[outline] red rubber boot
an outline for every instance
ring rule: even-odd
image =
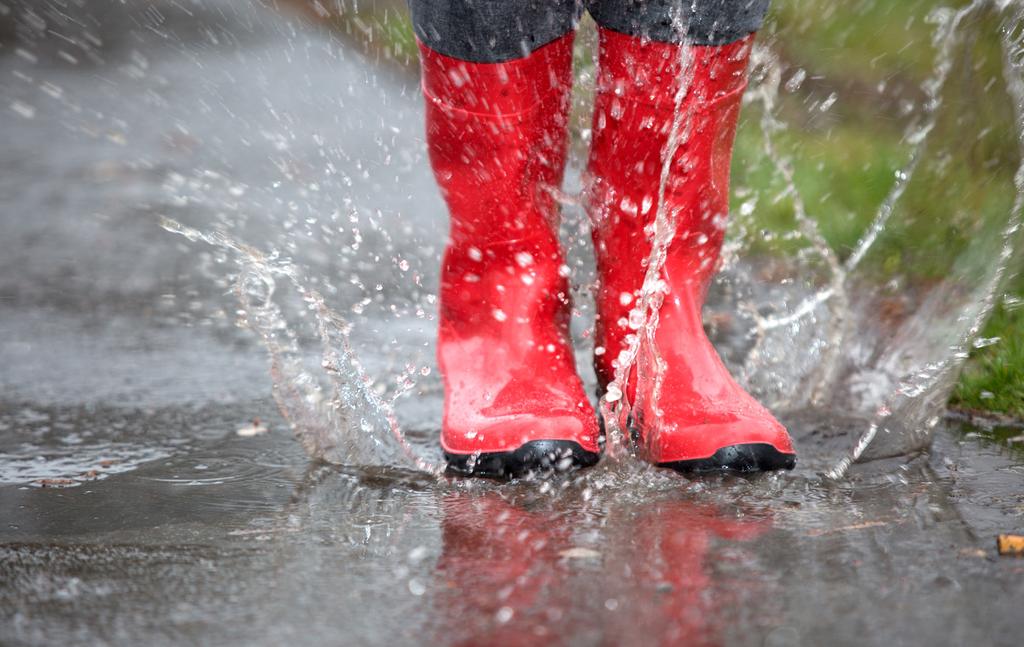
[[[727,46],[689,46],[693,76],[682,106],[684,136],[673,157],[665,194],[666,207],[676,214],[676,227],[661,276],[667,288],[654,341],[663,362],[663,384],[655,406],[652,378],[638,383],[634,364],[625,394],[634,405],[631,418],[643,452],[650,462],[683,470],[731,469],[745,471],[794,467],[795,457],[790,438],[782,425],[732,379],[703,330],[701,312],[708,287],[716,269],[728,211],[728,187],[731,153],[753,35]],[[655,220],[662,165],[672,124],[677,90],[681,84],[680,45],[652,42],[604,29],[600,31],[600,67],[589,171],[591,186],[589,197],[599,275],[596,368],[601,387],[611,384],[619,355],[627,346],[628,316],[643,283],[652,238],[643,229]]]
[[[528,57],[504,63],[472,63],[450,58],[420,45],[427,120],[427,141],[432,167],[450,211],[450,237],[441,272],[438,358],[445,385],[445,405],[441,441],[451,472],[505,478],[539,470],[562,470],[597,462],[599,427],[576,370],[569,332],[570,299],[556,228],[558,209],[549,189],[560,185],[565,163],[567,119],[571,81],[572,34],[539,48]]]

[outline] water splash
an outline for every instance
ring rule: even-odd
[[[628,316],[629,325],[636,333],[625,337],[629,345],[618,355],[613,381],[601,398],[599,405],[608,436],[606,452],[612,457],[620,456],[627,443],[626,429],[630,410],[643,405],[644,389],[637,389],[637,402],[629,402],[627,396],[629,379],[635,364],[638,380],[653,380],[650,410],[656,411],[664,380],[665,364],[655,341],[655,336],[659,322],[659,312],[667,290],[661,275],[669,249],[677,230],[677,212],[666,202],[666,192],[672,171],[672,163],[680,147],[689,139],[691,120],[683,106],[692,84],[694,72],[692,50],[687,47],[679,47],[679,69],[683,72],[674,99],[674,110],[667,141],[662,157],[657,194],[658,204],[650,231],[651,248],[646,263],[646,270],[640,292]],[[685,35],[688,31],[684,16],[688,15],[681,8],[672,15],[676,34]]]
[[[888,437],[888,447],[878,451],[877,455],[900,453],[926,444],[940,419],[936,412],[941,411],[962,365],[1010,277],[1016,252],[1023,244],[1021,216],[1024,205],[1024,162],[1013,175],[1016,194],[1005,225],[1000,231],[998,252],[969,298],[961,299],[967,305],[949,324],[941,339],[947,342],[939,358],[931,361],[919,361],[927,355],[922,352],[914,368],[902,375],[896,389],[876,411],[869,427],[848,455],[841,458],[827,474],[833,478],[840,478],[852,463],[867,455],[880,433]],[[1000,33],[1004,61],[1003,72],[1018,126],[1024,125],[1024,68],[1018,54],[1024,47],[1024,9],[1014,4],[1006,13]],[[952,67],[952,50],[961,38],[960,25],[986,8],[989,3],[979,0],[955,13],[940,29],[942,44],[938,74],[930,85],[929,105],[941,105],[941,91]],[[911,339],[924,339],[932,343],[940,341],[926,329],[936,320],[949,319],[949,290],[937,290],[927,297],[919,310],[900,332],[907,347],[914,348]],[[866,239],[866,243],[848,263],[849,269],[853,269],[880,234],[898,196],[886,203]],[[922,147],[937,122],[933,115],[922,129],[906,179],[913,172],[922,154]],[[1024,128],[1018,127],[1017,140],[1020,156],[1024,161]],[[906,370],[895,356],[895,371]],[[954,271],[953,279],[961,279],[961,273]]]
[[[232,253],[241,270],[233,282],[233,291],[241,307],[239,324],[254,330],[269,353],[275,400],[305,450],[313,458],[336,464],[405,465],[433,474],[440,474],[443,467],[419,455],[404,438],[394,411],[394,402],[411,388],[412,382],[406,378],[389,398],[382,397],[373,387],[374,383],[353,352],[349,337],[351,326],[341,314],[329,307],[321,294],[310,287],[301,268],[276,253],[267,255],[222,233],[200,231],[165,217],[160,220],[164,229],[193,241],[201,241]],[[307,309],[313,313],[321,347],[319,373],[310,370],[308,357],[275,298],[278,278],[284,278],[301,297]]]

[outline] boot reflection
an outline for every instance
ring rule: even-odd
[[[771,519],[744,517],[705,503],[682,499],[657,500],[641,505],[611,503],[596,510],[581,501],[548,502],[535,511],[492,492],[451,494],[443,502],[443,552],[437,566],[439,582],[438,612],[445,642],[456,644],[493,644],[506,645],[584,643],[616,644],[717,645],[728,643],[727,629],[743,617],[745,626],[758,625],[757,617],[774,617],[767,609],[772,603],[764,594],[765,574],[750,566],[753,554],[741,547],[772,528]],[[577,545],[583,535],[597,551]]]
[[[757,606],[763,607],[764,600],[753,594],[763,580],[751,572],[741,573],[739,577],[718,566],[736,566],[736,542],[750,542],[771,528],[771,520],[738,518],[711,505],[685,500],[657,501],[643,508],[634,520],[633,531],[634,542],[629,565],[634,581],[634,597],[625,605],[627,629],[618,633],[616,642],[632,641],[635,627],[645,627],[651,634],[646,641],[664,645],[686,645],[707,646],[727,644],[725,630],[739,619],[736,614],[749,614],[755,605],[747,603],[757,599]]]
[[[458,494],[447,496],[443,502],[443,552],[437,566],[441,586],[440,601],[442,623],[452,631],[446,638],[456,644],[530,645],[553,642],[559,632],[557,628],[566,611],[569,598],[567,587],[568,567],[561,554],[570,546],[570,531],[573,525],[567,513],[549,509],[533,512],[508,502],[494,491],[482,494]]]

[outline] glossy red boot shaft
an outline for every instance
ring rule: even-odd
[[[707,289],[716,270],[728,213],[729,165],[753,36],[721,47],[678,45],[641,40],[603,29],[600,34],[600,67],[589,172],[589,208],[592,216],[600,285],[597,297],[598,314],[595,365],[602,388],[613,382],[616,366],[636,329],[630,325],[630,311],[639,297],[652,244],[649,228],[657,217],[663,163],[667,157],[680,83],[689,83],[680,104],[681,126],[664,189],[664,209],[676,226],[660,276],[666,288],[652,347],[641,346],[641,365],[661,365],[657,380],[653,368],[638,381],[636,363],[631,367],[625,395],[633,405],[631,413],[644,455],[653,462],[685,469],[767,469],[793,466],[793,449],[786,429],[734,381],[703,331],[701,312]]]
[[[556,469],[593,463],[597,460],[599,428],[576,371],[569,333],[570,295],[556,229],[558,210],[550,191],[561,183],[565,161],[567,112],[571,82],[571,34],[539,49],[526,58],[504,63],[471,63],[449,58],[421,46],[424,92],[427,99],[427,140],[432,167],[450,212],[450,235],[441,274],[438,358],[445,384],[445,408],[441,442],[451,469],[457,472],[491,476],[508,476],[535,469]]]

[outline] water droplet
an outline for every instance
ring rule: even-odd
[[[622,211],[631,216],[635,217],[638,213],[638,205],[627,197],[624,197],[620,203],[620,207]]]
[[[534,260],[531,254],[527,252],[520,252],[515,254],[515,260],[518,265],[523,268],[528,267],[533,264]]]
[[[799,68],[789,79],[785,85],[785,89],[789,92],[794,92],[799,89],[806,78],[807,75],[805,69]]]
[[[421,545],[411,550],[408,555],[408,560],[413,563],[417,563],[421,561],[426,557],[428,553],[428,549],[424,546]]]
[[[641,206],[641,214],[644,215],[649,212],[653,205],[653,197],[649,195],[642,197]]]
[[[20,101],[15,101],[10,104],[11,110],[20,116],[26,119],[31,119],[35,117],[36,109],[32,106]]]
[[[622,398],[622,392],[618,385],[612,382],[608,387],[604,397],[605,400],[609,402],[616,402]]]
[[[610,112],[611,116],[615,119],[621,119],[624,113],[624,108],[621,100],[616,98],[612,102]]]

